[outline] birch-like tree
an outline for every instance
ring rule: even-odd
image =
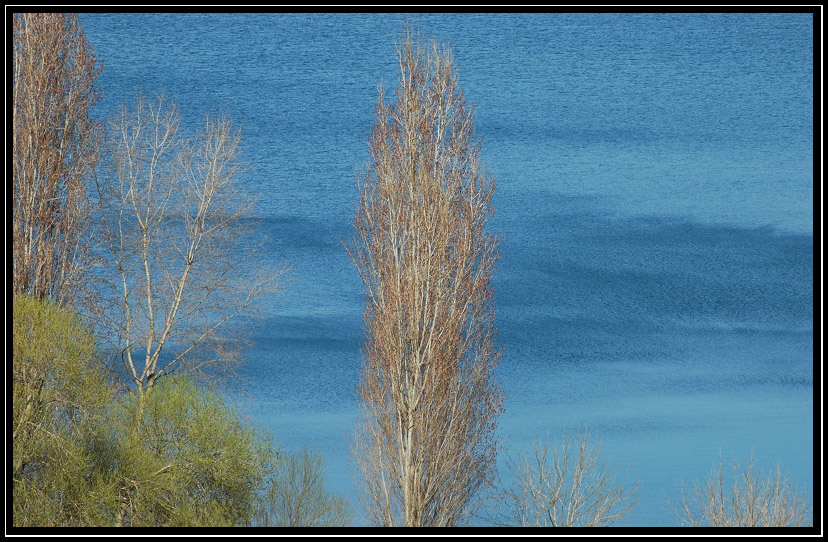
[[[13,91],[11,104],[13,153],[11,158],[13,219],[12,226],[12,289],[14,293],[27,293],[52,299],[62,305],[78,306],[90,301],[87,272],[92,266],[88,235],[91,211],[87,190],[100,155],[102,126],[88,114],[101,96],[94,86],[102,69],[91,46],[86,41],[76,15],[52,13],[16,13],[12,19],[12,73]]]
[[[247,169],[239,155],[240,133],[227,118],[207,118],[201,131],[191,138],[182,137],[177,107],[161,97],[152,102],[140,96],[133,110],[124,106],[111,122],[108,137],[109,171],[97,180],[103,232],[112,257],[111,288],[105,288],[105,335],[114,338],[112,368],[117,368],[127,391],[135,395],[133,419],[142,420],[147,396],[160,378],[182,371],[196,377],[209,367],[211,378],[232,367],[239,358],[241,341],[222,332],[232,320],[253,309],[258,301],[279,291],[283,269],[258,260],[258,246],[247,234],[245,223],[253,202],[238,189],[238,177]],[[124,524],[141,488],[125,479],[116,524]]]
[[[452,526],[464,523],[475,513],[483,491],[493,484],[496,455],[495,425],[503,399],[492,373],[501,356],[495,343],[494,302],[491,284],[497,253],[497,239],[485,228],[494,211],[490,201],[496,184],[484,171],[479,160],[480,143],[474,133],[471,105],[466,103],[449,50],[435,43],[423,48],[408,31],[398,49],[400,74],[395,103],[387,103],[381,91],[370,141],[370,169],[358,178],[359,198],[354,222],[356,235],[348,249],[365,285],[366,295],[363,354],[360,385],[361,415],[354,439],[354,452],[364,480],[362,501],[372,522],[385,526]]]
[[[178,108],[160,96],[154,103],[140,96],[133,110],[124,106],[110,124],[109,140],[112,165],[109,175],[98,181],[104,235],[110,251],[115,285],[110,301],[109,325],[118,341],[116,355],[131,389],[139,395],[150,390],[159,377],[184,369],[194,373],[207,366],[221,366],[238,359],[235,342],[218,331],[261,299],[278,291],[283,270],[256,259],[257,245],[248,237],[244,219],[253,202],[237,188],[238,177],[247,169],[239,156],[240,131],[227,119],[207,119],[201,132],[189,140],[180,135]]]

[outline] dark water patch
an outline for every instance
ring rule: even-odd
[[[342,249],[340,239],[351,232],[347,222],[338,223],[334,220],[302,216],[279,215],[267,217],[250,218],[247,222],[260,235],[267,240],[268,245],[265,250],[280,251],[289,251],[309,249]]]
[[[807,323],[811,319],[813,302],[813,236],[780,233],[768,228],[740,228],[704,225],[664,219],[609,220],[601,217],[582,216],[576,219],[568,215],[562,218],[551,217],[542,231],[555,233],[546,235],[547,245],[522,246],[518,240],[504,241],[502,272],[495,283],[499,307],[546,306],[546,310],[574,312],[576,303],[593,318],[605,318],[617,321],[656,320],[663,318],[722,317],[763,323],[785,318]],[[587,221],[591,226],[581,227]]]
[[[288,316],[272,315],[257,323],[251,332],[252,338],[257,344],[263,344],[269,341],[276,343],[282,340],[292,340],[299,341],[316,339],[335,338],[340,341],[345,342],[358,340],[362,332],[359,321],[354,321],[341,315],[334,314],[323,316]]]

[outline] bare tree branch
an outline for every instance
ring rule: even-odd
[[[688,495],[682,487],[682,498],[674,509],[682,524],[688,526],[741,527],[795,527],[812,525],[810,510],[805,497],[792,486],[779,467],[763,477],[754,472],[755,462],[751,460],[743,472],[735,462],[732,467],[733,475],[729,490],[726,488],[723,462],[721,462],[704,485],[696,485],[693,493]]]
[[[536,438],[532,451],[520,453],[517,459],[507,458],[506,465],[515,478],[515,483],[503,490],[506,518],[495,522],[505,525],[544,527],[596,527],[612,525],[626,515],[635,503],[636,489],[627,490],[619,483],[617,474],[613,473],[600,460],[601,445],[588,443],[588,432],[564,431],[561,442],[555,444]]]
[[[150,389],[158,378],[182,368],[193,373],[204,367],[224,365],[238,358],[231,345],[234,341],[218,333],[228,322],[252,310],[261,298],[278,293],[283,269],[257,262],[255,244],[244,236],[247,232],[244,220],[253,203],[236,188],[236,181],[247,169],[239,158],[240,131],[226,118],[206,120],[203,131],[190,141],[180,137],[178,109],[162,96],[152,103],[140,96],[133,111],[124,106],[110,124],[111,173],[97,182],[103,227],[117,280],[117,295],[109,299],[109,325],[115,332],[118,352],[132,388],[140,394]]]
[[[94,262],[89,245],[88,230],[92,206],[87,196],[87,187],[100,156],[102,128],[100,123],[89,117],[89,110],[100,100],[100,94],[94,87],[102,68],[83,34],[76,15],[48,13],[22,13],[13,15],[13,95],[12,106],[13,128],[13,271],[12,286],[14,293],[26,292],[77,308],[95,309],[88,273]]]
[[[415,44],[409,31],[398,51],[401,74],[394,105],[386,103],[382,93],[377,108],[377,122],[370,137],[371,169],[357,180],[360,194],[354,222],[357,236],[348,251],[362,278],[366,289],[365,325],[366,335],[359,393],[362,400],[361,418],[353,447],[364,478],[363,501],[372,520],[378,525],[451,526],[465,522],[475,512],[481,493],[493,483],[496,452],[495,428],[503,397],[491,374],[501,355],[495,345],[494,302],[490,283],[497,254],[497,239],[484,229],[492,214],[493,179],[485,174],[478,159],[479,143],[474,138],[471,107],[459,89],[450,51],[435,44],[427,51]]]
[[[253,204],[236,186],[237,178],[247,170],[239,157],[240,132],[227,118],[207,119],[202,131],[193,140],[180,137],[178,109],[161,96],[153,103],[140,96],[133,111],[124,106],[110,124],[109,139],[110,172],[97,180],[103,234],[111,256],[114,286],[106,297],[105,335],[115,338],[113,363],[120,361],[125,372],[125,387],[136,396],[136,423],[140,423],[147,395],[159,379],[183,370],[196,375],[206,368],[223,370],[238,360],[242,339],[220,333],[233,320],[254,310],[257,302],[280,291],[284,269],[258,261],[258,246],[245,235],[249,232],[244,222]],[[140,483],[123,479],[119,490],[121,498],[115,524],[124,525],[141,490]]]

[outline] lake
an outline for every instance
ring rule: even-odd
[[[293,266],[284,295],[264,306],[264,317],[250,329],[253,341],[241,371],[246,394],[227,392],[254,424],[270,430],[284,449],[297,451],[305,445],[324,454],[329,489],[356,499],[348,438],[357,415],[363,294],[361,282],[340,241],[351,239],[357,175],[368,164],[367,141],[380,86],[393,90],[398,76],[394,45],[407,24],[452,46],[462,89],[473,103],[483,162],[497,181],[492,229],[504,238],[494,288],[497,304],[497,328],[504,355],[496,374],[507,396],[498,433],[511,454],[530,446],[535,435],[558,435],[564,426],[584,426],[603,444],[602,458],[631,485],[640,482],[639,501],[622,525],[677,526],[667,500],[679,498],[679,484],[705,480],[716,462],[754,458],[763,471],[779,462],[800,489],[813,496],[814,432],[814,252],[813,15],[798,14],[85,14],[79,18],[104,67],[99,83],[105,95],[94,113],[104,119],[140,91],[152,96],[162,91],[179,102],[184,129],[192,129],[209,113],[224,112],[242,126],[242,156],[254,166],[240,181],[246,192],[260,198],[254,219],[267,242],[262,258]]]

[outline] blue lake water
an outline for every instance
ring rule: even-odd
[[[178,101],[185,127],[194,128],[209,113],[224,112],[243,126],[243,154],[254,168],[240,180],[245,190],[260,198],[255,220],[268,240],[263,258],[292,264],[291,281],[251,330],[253,343],[241,372],[247,395],[231,394],[253,422],[272,431],[284,449],[297,450],[306,445],[324,453],[330,489],[356,499],[348,438],[356,417],[363,297],[360,281],[340,242],[351,238],[356,173],[367,166],[367,139],[380,85],[392,90],[398,76],[393,44],[407,23],[453,47],[461,85],[475,108],[482,159],[498,183],[492,228],[504,237],[496,281],[498,335],[505,353],[497,374],[507,396],[498,431],[511,453],[528,447],[535,435],[558,434],[563,426],[584,425],[604,444],[602,457],[630,483],[640,482],[639,502],[624,524],[647,526],[678,524],[665,500],[678,498],[678,485],[706,478],[715,462],[754,458],[763,470],[779,462],[801,490],[813,495],[814,432],[813,233],[813,16],[803,14],[81,14],[84,31],[105,64],[99,85],[106,94],[95,113],[104,118],[140,90],[149,95],[164,92]]]

